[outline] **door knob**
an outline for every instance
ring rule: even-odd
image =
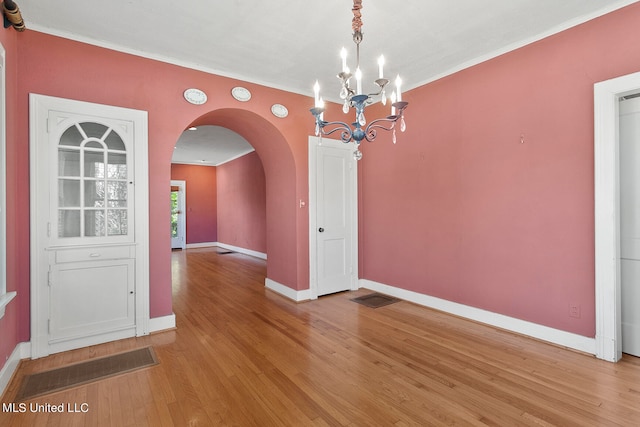
[[[322,233],[323,231],[324,233],[324,228],[321,227],[317,230]]]

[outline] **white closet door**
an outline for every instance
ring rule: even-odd
[[[621,100],[620,105],[620,217],[621,267],[622,335],[622,352],[640,357],[640,97],[627,100]]]

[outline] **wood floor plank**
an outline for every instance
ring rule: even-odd
[[[616,364],[402,301],[374,310],[349,300],[371,292],[365,289],[332,295],[298,304],[264,288],[266,261],[238,254],[219,255],[213,248],[172,252],[173,306],[178,329],[22,362],[2,398],[2,403],[12,403],[24,375],[146,346],[154,346],[159,365],[27,401],[26,404],[88,404],[86,413],[54,413],[48,412],[0,413],[0,426],[226,426],[432,426],[445,425],[498,426],[640,426],[640,359],[626,355]]]

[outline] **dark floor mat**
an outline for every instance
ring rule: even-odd
[[[373,293],[366,295],[351,299],[351,301],[373,308],[377,308],[398,302],[400,300],[383,294],[377,293]]]
[[[80,385],[154,365],[158,363],[152,348],[144,348],[78,363],[60,368],[24,376],[20,390],[15,399],[19,401],[59,391]]]

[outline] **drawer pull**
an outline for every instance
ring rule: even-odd
[[[90,257],[95,258],[99,257],[102,255],[99,253],[92,253],[91,252]]]

